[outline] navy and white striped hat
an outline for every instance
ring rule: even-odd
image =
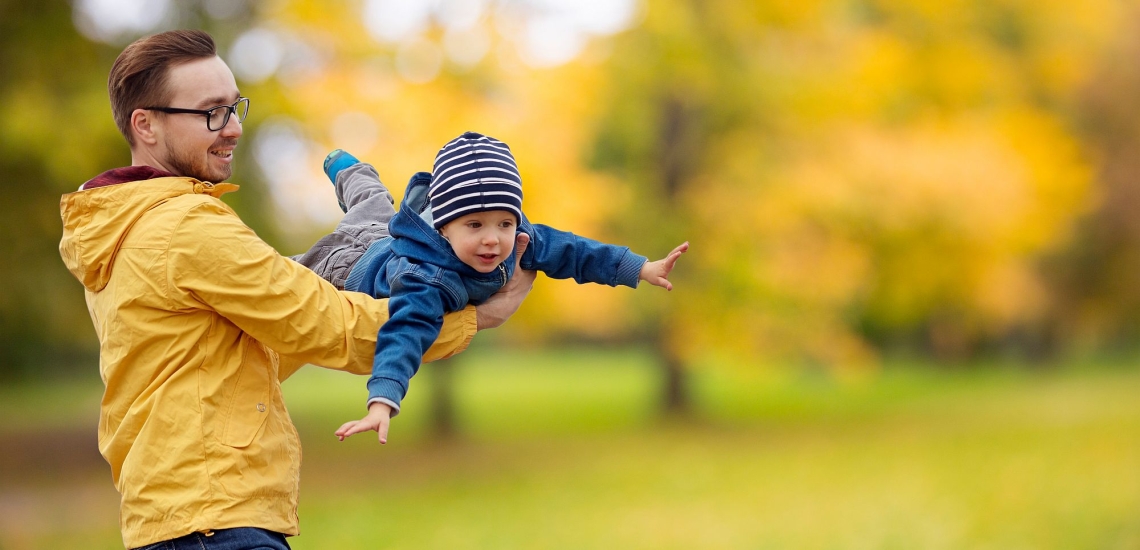
[[[466,132],[443,146],[435,159],[429,193],[434,228],[438,229],[456,218],[472,213],[493,210],[504,210],[513,212],[518,220],[522,219],[522,195],[521,178],[514,157],[506,144],[488,136],[473,132]]]

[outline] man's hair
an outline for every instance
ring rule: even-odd
[[[134,110],[145,107],[163,105],[168,102],[173,94],[166,86],[170,67],[198,59],[217,56],[215,43],[210,35],[203,31],[193,30],[174,30],[142,38],[132,43],[123,50],[111,68],[108,84],[112,113],[117,127],[130,145],[135,146],[130,126],[131,116]]]

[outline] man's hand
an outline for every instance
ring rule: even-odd
[[[334,434],[342,441],[353,434],[369,431],[377,431],[380,444],[386,444],[392,409],[389,405],[381,402],[373,402],[369,407],[369,413],[362,419],[345,423]]]
[[[685,242],[674,249],[666,258],[656,261],[643,263],[639,278],[652,284],[670,290],[672,289],[672,285],[667,279],[677,260],[689,247],[689,243]]]
[[[484,302],[476,307],[477,331],[501,326],[519,307],[532,288],[537,273],[532,270],[524,270],[520,268],[519,262],[529,243],[530,236],[521,232],[516,238],[516,250],[514,274],[504,287],[494,294]]]

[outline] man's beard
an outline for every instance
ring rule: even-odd
[[[194,178],[201,181],[214,183],[226,181],[232,175],[232,168],[230,164],[225,164],[219,169],[211,170],[208,161],[209,155],[208,151],[205,158],[186,149],[175,147],[168,141],[166,146],[171,155],[167,160],[167,165],[174,170],[177,175]],[[210,147],[227,147],[236,145],[236,140],[227,139],[218,141]]]

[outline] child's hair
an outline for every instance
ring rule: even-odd
[[[454,219],[472,213],[493,210],[506,210],[512,212],[521,223],[522,217],[522,182],[514,157],[506,144],[488,136],[473,132],[467,132],[442,146],[435,160],[429,194],[434,227],[438,229]]]

